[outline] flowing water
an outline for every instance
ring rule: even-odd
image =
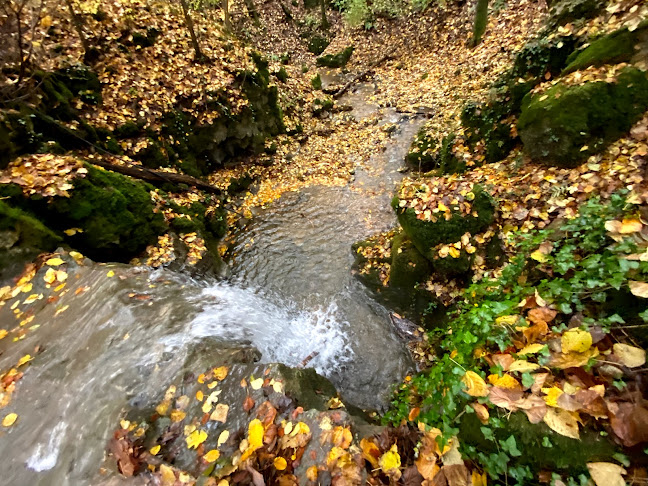
[[[36,316],[29,326],[38,326],[19,342],[0,341],[0,369],[9,369],[22,356],[41,346],[2,414],[16,411],[20,417],[14,426],[0,431],[0,473],[6,485],[74,485],[119,484],[122,479],[100,470],[105,457],[106,444],[122,410],[150,402],[187,370],[200,370],[208,365],[230,360],[234,355],[260,353],[262,362],[279,362],[298,367],[304,362],[332,380],[346,401],[362,407],[379,409],[385,406],[390,385],[397,382],[413,367],[406,348],[391,329],[387,313],[351,275],[351,243],[394,225],[395,221],[389,203],[406,150],[421,122],[402,118],[394,112],[385,112],[383,120],[400,126],[385,152],[369,161],[359,161],[354,181],[346,187],[314,187],[284,196],[269,209],[257,216],[240,238],[229,281],[199,281],[182,274],[119,265],[110,267],[117,275],[108,279],[106,266],[93,264],[69,269],[69,292],[53,305],[42,301],[32,304]],[[376,108],[363,102],[363,91],[346,97],[358,118],[376,113]],[[0,310],[0,328],[10,328],[17,324],[8,305]]]

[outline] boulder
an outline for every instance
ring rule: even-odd
[[[584,161],[591,155],[597,153],[626,133],[648,108],[648,77],[646,73],[631,67],[626,67],[618,74],[616,82],[595,81],[573,86],[559,83],[542,93],[527,95],[524,100],[521,114],[518,121],[518,131],[522,140],[526,154],[535,161],[563,167],[573,167]]]
[[[317,58],[316,61],[317,66],[321,66],[333,68],[338,68],[343,67],[346,65],[354,51],[354,46],[350,46],[335,54],[328,54]]]

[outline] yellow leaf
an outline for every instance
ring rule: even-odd
[[[352,440],[352,436],[351,432],[347,427],[337,426],[333,431],[333,437],[332,435],[333,444],[346,450],[351,444]]]
[[[622,476],[627,471],[622,467],[616,464],[604,462],[598,462],[596,463],[587,463],[587,467],[592,478],[596,486],[625,486],[626,482]]]
[[[528,354],[534,354],[542,350],[545,346],[545,345],[539,343],[535,343],[526,346],[517,353],[520,357],[521,356]]]
[[[196,398],[198,401],[202,401],[204,397],[203,391],[199,390],[196,393]]]
[[[175,409],[171,412],[170,417],[171,421],[175,423],[175,422],[179,422],[183,420],[185,418],[186,414],[184,411]]]
[[[317,466],[312,466],[307,469],[306,475],[308,480],[314,482],[317,480],[318,475],[318,471]]]
[[[204,461],[208,462],[206,463],[211,463],[216,461],[220,456],[220,451],[216,450],[217,449],[213,449],[209,451],[203,456]]]
[[[646,361],[646,351],[643,349],[625,344],[619,343],[615,343],[613,346],[614,355],[618,358],[623,365],[632,368],[638,367],[644,365]]]
[[[252,455],[252,453],[263,446],[263,442],[264,430],[263,423],[258,419],[254,419],[249,423],[248,430],[248,446],[241,457],[241,461],[244,461]]]
[[[45,263],[46,265],[55,267],[59,266],[64,263],[66,263],[62,259],[58,257],[48,259]]]
[[[629,281],[628,283],[631,293],[636,296],[644,298],[648,298],[648,283],[644,282],[636,281]]]
[[[16,421],[18,417],[16,413],[11,413],[7,415],[6,415],[2,421],[2,425],[5,427],[9,427],[13,425]]]
[[[227,430],[223,430],[225,431],[222,431],[218,438],[217,445],[219,447],[227,441],[230,435],[230,432]]]
[[[20,291],[24,293],[28,293],[32,291],[33,286],[31,282],[25,284],[20,287],[19,286]]]
[[[487,475],[485,472],[482,474],[478,473],[475,469],[474,471],[473,469],[471,477],[472,486],[487,486]]]
[[[592,337],[589,332],[578,329],[573,329],[568,331],[567,331],[562,335],[561,340],[562,352],[565,353],[573,352],[580,353],[587,351],[592,345]]]
[[[639,232],[643,229],[643,224],[639,219],[633,218],[635,219],[623,219],[619,228],[619,233],[624,234],[629,234]]]
[[[155,445],[148,451],[153,455],[157,455],[159,452],[161,448],[161,445]]]
[[[84,256],[80,253],[75,251],[70,251],[69,254],[72,257],[76,260],[82,259],[83,257]]]
[[[0,329],[0,339],[2,339],[6,337],[8,333],[5,329]]]
[[[565,410],[556,408],[548,408],[543,420],[550,428],[559,434],[574,439],[580,440],[578,425],[576,418],[569,412]]]
[[[563,394],[563,390],[555,386],[550,388],[542,388],[542,392],[546,395],[543,399],[549,406],[553,407],[557,407],[557,401],[559,397]]]
[[[174,486],[176,481],[176,477],[174,472],[172,468],[164,464],[160,465],[161,480],[162,486]]]
[[[131,424],[130,421],[126,420],[121,420],[120,423],[121,428],[124,429],[128,430]]]
[[[165,399],[159,404],[158,404],[156,408],[156,412],[161,416],[166,416],[169,410],[170,406],[170,401],[169,399]]]
[[[450,247],[449,249],[449,253],[451,257],[456,259],[460,257],[461,254],[459,250],[453,247]]]
[[[401,465],[401,461],[400,457],[398,453],[396,443],[387,452],[380,457],[379,462],[379,466],[384,473],[388,474],[398,472]]]
[[[507,325],[511,326],[515,324],[518,320],[519,319],[519,315],[508,315],[506,316],[501,316],[496,318],[496,324],[499,325]]]
[[[111,270],[107,272],[107,277],[111,278],[112,277],[116,274],[115,273],[113,270]]]
[[[256,379],[251,381],[250,383],[251,387],[255,390],[259,390],[262,387],[264,380],[263,378],[258,378]]]
[[[380,450],[374,442],[367,439],[363,438],[360,443],[360,447],[362,451],[363,458],[369,461],[374,468],[378,468],[378,459],[380,456]]]
[[[223,366],[216,368],[213,370],[214,376],[215,379],[221,381],[227,376],[228,372],[228,367],[224,366]]]
[[[202,430],[195,430],[186,438],[186,442],[189,449],[195,449],[207,439],[208,435],[206,431]]]
[[[462,381],[467,388],[466,392],[470,395],[476,397],[483,397],[488,395],[488,391],[487,386],[484,380],[475,372],[468,370],[462,379]]]
[[[547,255],[546,255],[539,250],[535,250],[537,251],[532,252],[530,256],[532,259],[537,261],[541,263],[544,263],[548,259]]]
[[[31,356],[31,355],[28,354],[21,357],[16,366],[17,367],[19,367],[25,364],[33,359]]]
[[[490,383],[500,388],[509,389],[521,389],[521,385],[515,378],[510,375],[506,374],[500,377],[495,374],[493,374],[488,377]]]
[[[51,285],[52,284],[56,281],[56,272],[53,268],[48,268],[43,278],[46,283]]]
[[[287,466],[287,460],[282,457],[276,457],[273,462],[274,466],[276,470],[281,471],[285,470]]]
[[[523,372],[521,373],[533,371],[541,367],[538,364],[529,362],[525,360],[515,360],[509,367],[508,371],[515,372]]]

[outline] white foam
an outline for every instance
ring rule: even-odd
[[[60,451],[61,444],[64,438],[65,422],[60,422],[51,430],[47,444],[41,443],[37,445],[35,450],[26,462],[27,467],[35,471],[40,472],[50,470],[56,465]]]
[[[249,288],[243,288],[225,283],[219,283],[203,290],[200,300],[203,309],[183,332],[185,340],[188,334],[195,340],[207,337],[221,338],[225,341],[235,341],[249,340],[262,354],[263,362],[279,362],[291,366],[298,366],[312,354],[316,354],[307,364],[322,374],[330,376],[334,372],[342,370],[345,364],[352,360],[353,355],[347,334],[349,323],[339,318],[336,304],[332,302],[322,308],[310,310],[299,309],[295,303],[260,294]],[[174,347],[181,343],[172,338],[165,343]]]

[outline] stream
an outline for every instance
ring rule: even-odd
[[[415,368],[406,347],[391,327],[387,312],[351,274],[351,243],[395,225],[395,217],[389,205],[406,152],[422,121],[384,109],[381,123],[398,124],[384,152],[367,161],[356,161],[355,179],[345,187],[314,187],[286,195],[256,217],[239,237],[228,281],[197,280],[181,273],[122,265],[91,264],[69,269],[68,292],[55,306],[42,301],[32,305],[35,313],[31,331],[19,342],[0,341],[0,369],[9,369],[24,355],[41,346],[40,352],[27,368],[3,414],[15,411],[19,417],[14,427],[0,430],[0,471],[4,484],[15,486],[121,484],[124,480],[103,468],[107,443],[123,409],[153,401],[173,381],[186,372],[245,356],[265,363],[278,362],[297,367],[305,362],[334,383],[344,400],[362,408],[382,410],[388,402],[390,386]],[[376,114],[377,108],[364,101],[372,86],[366,85],[344,98],[358,119]],[[8,305],[0,309],[0,327],[13,327],[16,322]],[[111,269],[116,276],[106,277]]]

